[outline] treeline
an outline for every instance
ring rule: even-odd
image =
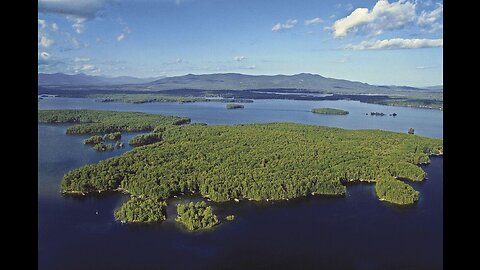
[[[143,94],[120,94],[104,95],[100,94],[90,95],[86,95],[86,97],[93,98],[98,102],[117,102],[134,103],[138,104],[141,103],[164,102],[192,103],[195,102],[232,102],[247,103],[251,103],[254,101],[251,99],[241,99],[220,97],[217,95],[211,95],[206,94],[202,96],[197,97],[191,96],[180,96],[160,94],[156,93]]]
[[[159,126],[165,127],[167,126],[187,124],[190,123],[190,119],[185,117],[170,116],[156,115],[137,112],[119,112],[111,111],[89,110],[38,110],[38,123],[79,123],[67,129],[67,134],[90,134],[103,133],[126,132],[145,131],[147,132],[152,131]]]
[[[206,205],[205,201],[201,201],[196,203],[191,202],[187,204],[181,204],[181,203],[177,205],[177,216],[176,221],[183,224],[188,230],[192,231],[200,229],[208,229],[220,223],[217,217],[213,212],[212,208]]]
[[[237,199],[262,200],[284,200],[314,194],[343,195],[346,189],[342,182],[359,180],[386,181],[376,190],[380,198],[396,203],[411,202],[410,198],[418,198],[412,188],[398,179],[422,180],[425,176],[425,172],[415,164],[429,162],[428,155],[443,153],[443,140],[377,130],[352,130],[288,123],[271,123],[225,126],[188,125],[166,129],[163,133],[162,143],[136,148],[120,156],[102,161],[95,165],[88,165],[74,170],[66,174],[62,181],[62,190],[66,192],[76,191],[87,192],[98,190],[122,188],[137,196],[146,196],[157,199],[166,199],[177,193],[197,191],[203,196],[217,202]],[[392,190],[399,189],[397,195],[393,196]],[[390,192],[384,192],[386,186]]]
[[[114,215],[115,219],[124,223],[147,223],[158,222],[162,221],[166,219],[165,211],[165,207],[167,204],[163,201],[159,201],[154,199],[148,198],[143,199],[131,196],[130,200],[123,204],[119,209],[115,210]]]

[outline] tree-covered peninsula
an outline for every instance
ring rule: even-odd
[[[338,115],[345,115],[349,114],[349,112],[344,110],[332,108],[315,108],[311,110],[314,113],[321,114]]]
[[[191,202],[187,204],[177,204],[177,216],[176,221],[184,225],[188,230],[192,231],[202,229],[206,229],[211,228],[220,223],[217,217],[213,212],[212,208],[202,201],[195,203]]]
[[[162,140],[162,133],[160,132],[152,132],[154,133],[149,133],[135,136],[129,140],[129,144],[136,147],[154,143],[158,142]]]
[[[76,125],[72,126],[67,129],[67,134],[88,134],[103,133],[124,132],[145,131],[147,132],[152,131],[159,126],[165,127],[185,124],[190,123],[190,119],[185,117],[170,116],[156,115],[137,112],[120,112],[112,111],[90,110],[38,110],[38,123],[75,123]]]
[[[416,164],[429,162],[429,154],[443,154],[443,140],[377,130],[354,130],[289,123],[270,123],[221,126],[185,125],[165,129],[161,142],[137,148],[118,156],[73,170],[64,175],[61,184],[61,190],[66,193],[85,193],[99,191],[120,189],[127,190],[132,195],[163,200],[182,192],[199,192],[202,196],[217,202],[246,199],[251,200],[283,200],[309,195],[344,195],[346,190],[345,183],[352,181],[367,181],[376,182],[376,193],[381,200],[399,204],[414,203],[420,195],[404,181],[422,181],[426,173]]]

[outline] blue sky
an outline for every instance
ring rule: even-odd
[[[47,73],[62,72],[70,74],[83,73],[92,75],[119,76],[123,75],[143,77],[235,72],[247,74],[281,74],[314,73],[329,77],[367,82],[373,84],[423,86],[443,84],[443,2],[431,0],[370,1],[252,0],[90,0],[38,0],[38,70]]]

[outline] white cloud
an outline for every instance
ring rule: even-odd
[[[98,11],[104,8],[112,0],[38,0],[38,11],[45,13],[54,13],[66,15],[71,15],[91,19],[95,17]]]
[[[84,30],[85,29],[84,24],[87,20],[87,18],[74,15],[69,15],[65,17],[72,23],[72,26],[78,34],[82,33]]]
[[[45,20],[39,19],[38,20],[38,24],[41,28],[42,29],[46,28],[47,26],[47,24]]]
[[[95,66],[91,64],[87,64],[83,65],[80,69],[80,70],[85,71],[90,71],[96,68],[95,67]]]
[[[57,24],[56,23],[52,23],[51,28],[53,29],[51,30],[55,32],[58,31],[58,29],[59,29]]]
[[[77,33],[82,33],[84,30],[84,23],[88,20],[92,19],[96,17],[98,12],[104,8],[109,2],[112,2],[112,0],[38,0],[38,11],[45,13],[53,13],[65,15],[70,22]]]
[[[272,28],[272,31],[275,32],[291,29],[297,24],[297,20],[293,19],[294,20],[290,19],[283,24],[279,23],[275,24]]]
[[[246,57],[244,56],[235,56],[233,59],[236,61],[242,61],[246,59]]]
[[[443,23],[439,22],[442,17],[443,13],[443,4],[438,4],[437,8],[429,12],[425,11],[425,10],[421,12],[421,13],[418,17],[417,22],[419,26],[432,32],[443,28]]]
[[[416,18],[415,4],[404,0],[400,0],[391,4],[386,0],[379,0],[370,12],[368,8],[356,8],[351,14],[344,18],[335,21],[332,27],[334,37],[344,37],[351,33],[374,35],[382,34],[386,30],[397,29],[401,28],[410,23],[414,22]]]
[[[422,70],[425,69],[431,69],[435,67],[432,66],[417,66],[414,68]]]
[[[118,42],[122,41],[125,37],[124,33],[122,33],[118,35],[116,39]]]
[[[381,40],[369,41],[364,41],[358,44],[354,45],[351,44],[346,46],[345,49],[360,50],[388,49],[412,49],[432,47],[443,47],[443,39],[411,39],[396,38],[392,39]]]
[[[54,44],[54,40],[49,39],[49,38],[44,35],[43,34],[40,38],[40,40],[38,42],[38,46],[40,46],[46,48],[47,48]]]
[[[41,52],[40,55],[40,56],[43,60],[47,60],[49,59],[51,55],[49,53],[45,52]]]
[[[256,66],[255,65],[251,65],[246,67],[248,69],[256,69]]]
[[[181,58],[177,58],[175,61],[175,63],[182,63],[183,61],[183,59]]]
[[[90,61],[90,58],[86,57],[80,58],[82,57],[75,57],[74,60],[74,62],[86,62]]]
[[[86,64],[82,64],[84,65],[74,67],[75,72],[79,72],[79,71],[83,72],[87,72],[96,73],[100,72],[100,68],[97,67],[92,64],[88,64],[90,63]]]
[[[309,25],[315,25],[319,24],[323,22],[323,20],[317,17],[309,20],[305,20],[304,23],[304,24],[308,26]]]

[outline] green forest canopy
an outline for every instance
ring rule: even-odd
[[[131,196],[130,199],[114,212],[114,216],[116,220],[126,223],[149,223],[162,221],[166,219],[166,217],[164,213],[166,204],[165,202],[156,200],[151,198],[146,198],[144,199]]]
[[[207,206],[204,201],[200,201],[196,203],[191,202],[187,204],[181,204],[181,203],[177,205],[177,216],[176,221],[183,224],[188,230],[192,231],[200,229],[207,229],[213,227],[219,223],[218,217],[213,213],[211,206]]]
[[[415,203],[419,196],[418,192],[400,179],[409,179],[413,181],[421,181],[425,176],[425,172],[415,164],[429,162],[428,154],[439,154],[443,152],[442,140],[378,130],[351,130],[291,123],[257,124],[218,126],[186,125],[166,129],[160,142],[136,148],[124,154],[70,171],[63,178],[61,184],[62,191],[68,193],[100,191],[121,188],[136,196],[144,196],[156,199],[166,199],[181,192],[199,191],[201,195],[217,202],[239,199],[264,200],[282,200],[305,196],[309,194],[340,195],[345,194],[344,181],[368,180],[376,182],[376,193],[380,199],[399,204]]]

